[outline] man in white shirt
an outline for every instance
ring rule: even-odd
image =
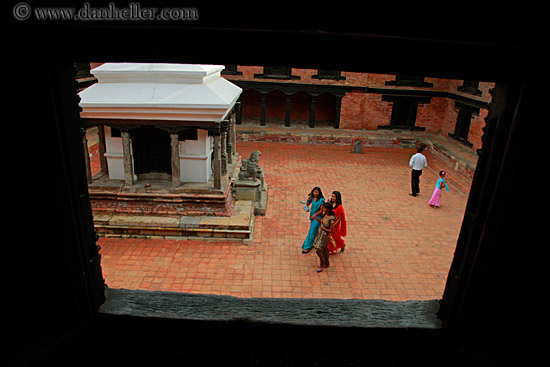
[[[411,180],[412,193],[408,195],[415,196],[420,192],[419,183],[419,178],[422,173],[423,168],[427,167],[427,161],[425,156],[421,152],[423,151],[423,147],[419,146],[417,149],[417,153],[412,156],[409,162],[409,166],[412,167]]]

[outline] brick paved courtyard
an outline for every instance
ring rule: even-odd
[[[441,298],[458,237],[469,192],[471,180],[453,170],[450,165],[430,152],[426,152],[429,166],[421,176],[421,194],[417,197],[410,197],[410,170],[407,164],[414,149],[391,149],[352,155],[349,146],[239,142],[236,150],[245,158],[256,148],[262,152],[261,162],[269,189],[269,196],[266,216],[256,216],[253,240],[248,242],[229,240],[179,240],[100,238],[102,267],[107,286],[118,288],[228,295],[241,297],[329,298],[403,300],[424,300]],[[335,189],[342,193],[348,226],[346,252],[331,255],[331,268],[317,274],[318,258],[315,253],[301,254],[301,245],[308,231],[309,221],[301,203],[313,186],[320,186],[327,197]],[[446,170],[450,192],[443,195],[441,208],[434,209],[427,205],[440,169]]]

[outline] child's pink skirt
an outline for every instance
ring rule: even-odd
[[[442,190],[436,187],[434,190],[433,194],[428,204],[431,205],[438,207],[440,206],[441,200]]]

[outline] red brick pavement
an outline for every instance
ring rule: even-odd
[[[471,181],[454,170],[442,160],[426,151],[429,166],[421,176],[421,194],[417,197],[410,197],[410,170],[407,163],[414,150],[397,149],[351,154],[348,146],[238,142],[237,150],[244,158],[258,148],[262,153],[261,162],[269,188],[267,215],[256,217],[253,241],[247,243],[223,240],[201,241],[193,240],[127,239],[100,238],[102,267],[108,287],[228,295],[240,297],[335,298],[402,300],[420,300],[441,298],[463,218]],[[346,252],[331,255],[331,267],[317,274],[318,259],[315,253],[301,254],[301,245],[308,231],[309,222],[301,204],[313,186],[320,186],[327,197],[335,189],[342,193],[348,226]],[[440,169],[446,169],[450,192],[443,194],[441,209],[431,208],[428,204]]]

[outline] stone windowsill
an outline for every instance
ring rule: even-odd
[[[441,324],[436,315],[439,308],[439,300],[417,301],[402,301],[334,299],[240,298],[230,296],[208,295],[168,292],[160,292],[106,288],[106,300],[100,309],[100,313],[112,315],[161,318],[202,321],[235,321],[258,322],[273,324],[283,324],[372,328],[398,328],[441,329]]]

